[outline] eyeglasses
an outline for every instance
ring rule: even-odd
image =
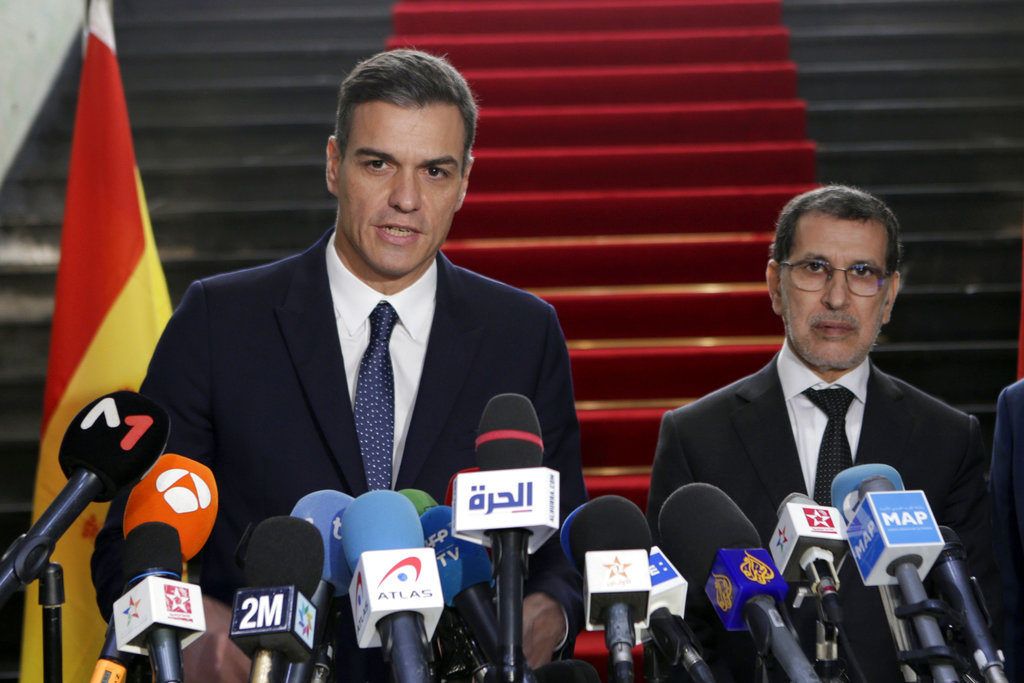
[[[815,292],[823,290],[836,271],[843,272],[849,292],[859,296],[874,296],[880,291],[890,274],[867,264],[855,264],[845,268],[838,268],[822,260],[810,259],[794,263],[785,261],[779,265],[791,267],[793,285],[802,291]]]

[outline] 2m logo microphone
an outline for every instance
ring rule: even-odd
[[[296,661],[308,656],[312,649],[317,615],[315,607],[294,585],[241,589],[236,592],[229,636],[245,651],[253,651],[259,647],[285,652],[290,661]]]

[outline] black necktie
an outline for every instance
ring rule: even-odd
[[[827,415],[828,419],[820,446],[815,479],[813,499],[820,505],[831,506],[831,486],[834,478],[841,471],[852,466],[852,454],[845,428],[846,413],[854,397],[853,393],[844,387],[837,386],[820,391],[809,388],[803,392],[813,403]]]
[[[357,380],[354,415],[368,490],[391,489],[394,428],[394,380],[389,348],[390,335],[398,319],[397,313],[387,301],[381,301],[369,316],[371,327],[369,343],[362,359]]]

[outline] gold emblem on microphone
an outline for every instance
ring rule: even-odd
[[[713,574],[716,596],[716,602],[722,611],[726,612],[730,610],[733,604],[733,586],[729,577],[723,574]]]
[[[740,569],[744,576],[758,584],[765,585],[770,581],[775,578],[775,573],[769,565],[745,551],[744,555],[744,559],[740,566]]]

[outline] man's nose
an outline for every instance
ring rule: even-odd
[[[419,185],[414,171],[408,171],[402,170],[393,176],[389,197],[389,205],[394,209],[403,213],[409,213],[417,210],[420,206],[421,197]]]
[[[843,271],[836,270],[832,272],[832,277],[828,279],[822,292],[822,301],[825,306],[831,309],[841,309],[848,305],[850,294],[846,280],[846,273]]]

